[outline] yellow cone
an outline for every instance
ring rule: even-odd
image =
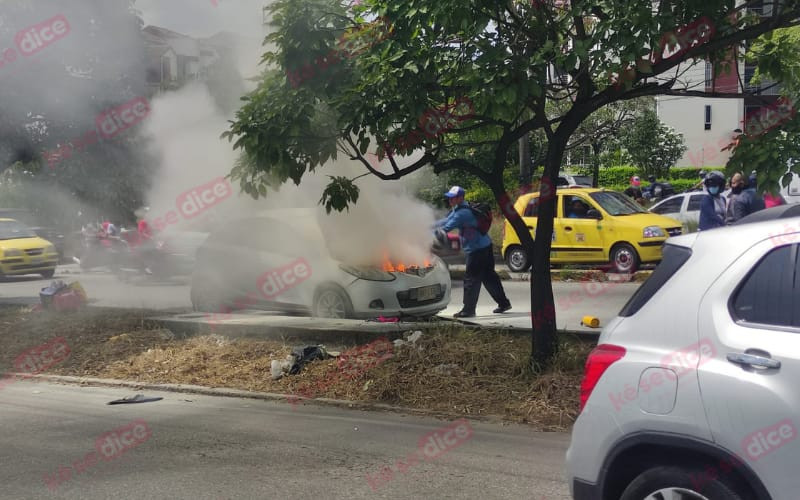
[[[599,328],[600,324],[599,320],[597,317],[589,316],[584,316],[581,322],[581,325],[586,326],[592,328]]]

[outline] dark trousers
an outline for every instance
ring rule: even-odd
[[[463,303],[463,312],[474,313],[479,296],[481,285],[485,286],[492,298],[502,307],[511,304],[506,296],[500,279],[494,268],[494,258],[491,244],[488,247],[471,252],[466,253],[466,268],[464,280]]]

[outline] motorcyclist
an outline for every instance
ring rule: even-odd
[[[708,195],[704,196],[701,205],[698,229],[699,231],[711,229],[725,226],[726,202],[725,197],[721,194],[726,182],[724,174],[718,171],[713,171],[706,175],[704,182]]]

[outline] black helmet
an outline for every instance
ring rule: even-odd
[[[707,172],[705,170],[701,170],[700,169],[699,174],[700,179],[705,179]]]
[[[705,176],[704,183],[706,187],[714,186],[718,186],[721,188],[725,186],[726,181],[724,176],[725,175],[718,171],[712,171]]]
[[[656,181],[656,177],[653,175],[649,175],[648,177],[648,181],[651,183],[655,183]]]

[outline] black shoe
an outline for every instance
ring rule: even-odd
[[[469,313],[462,310],[454,314],[454,318],[468,318],[475,317],[475,312]]]
[[[509,303],[508,305],[504,306],[500,306],[497,308],[493,310],[493,313],[497,314],[506,312],[512,308],[511,304]]]

